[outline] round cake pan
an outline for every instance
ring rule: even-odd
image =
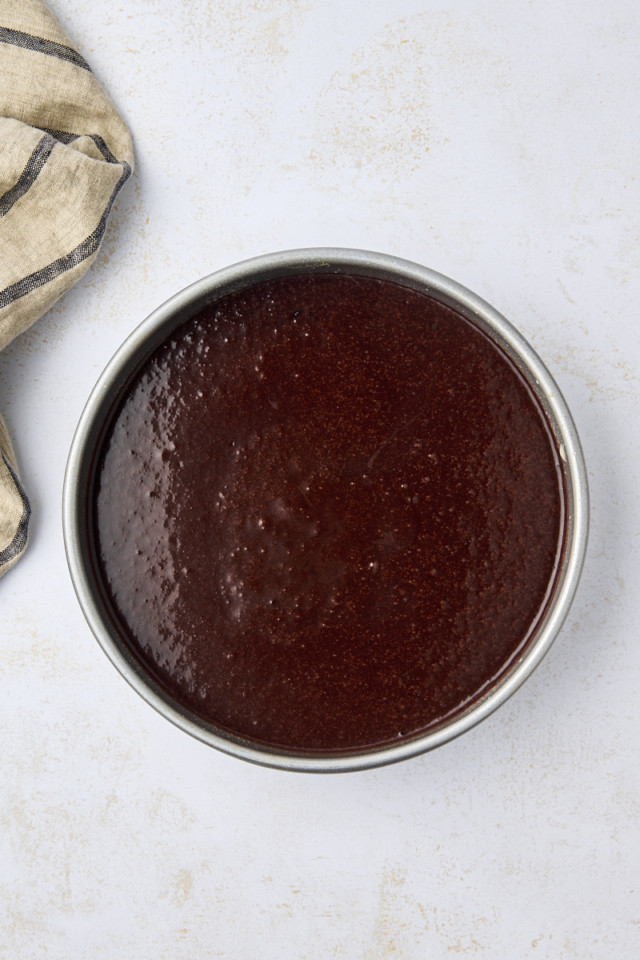
[[[588,494],[585,464],[574,422],[556,383],[529,344],[504,317],[483,300],[459,284],[423,266],[383,254],[347,249],[317,248],[274,253],[230,266],[194,283],[163,304],[136,328],[110,361],[91,394],[80,419],[69,454],[63,494],[63,526],[67,559],[76,594],[91,630],[118,671],[149,704],[184,731],[206,743],[238,758],[282,769],[316,772],[350,771],[384,765],[426,752],[462,734],[486,717],[511,696],[541,661],[563,624],[576,590],[586,549],[588,525]],[[450,722],[407,741],[357,752],[317,754],[271,749],[231,735],[195,717],[176,704],[138,664],[110,616],[100,588],[91,533],[90,494],[100,444],[114,408],[134,373],[175,328],[222,296],[264,280],[309,271],[352,274],[389,280],[417,289],[453,308],[491,337],[518,367],[542,406],[554,438],[564,476],[565,498],[565,540],[553,595],[534,636],[500,682]]]

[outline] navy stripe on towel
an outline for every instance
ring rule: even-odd
[[[126,162],[122,162],[123,172],[113,191],[108,203],[96,228],[89,237],[67,254],[61,257],[47,266],[0,291],[0,310],[36,289],[55,279],[65,272],[75,267],[94,253],[98,249],[106,228],[107,220],[113,204],[120,190],[131,174],[131,166]]]
[[[16,202],[25,195],[36,179],[47,161],[57,141],[51,135],[46,134],[40,140],[32,153],[17,182],[5,194],[0,197],[0,217],[6,215]]]
[[[89,137],[94,143],[106,161],[110,163],[117,163],[119,162],[110,150],[103,138],[96,134],[79,134],[47,128],[41,128],[44,132],[48,133],[56,139],[65,145],[69,144],[83,136]]]
[[[90,67],[83,57],[70,47],[24,32],[0,26],[0,42],[20,47],[70,62],[76,66],[91,72]]]
[[[0,566],[3,566],[16,558],[23,552],[26,547],[28,539],[28,530],[31,513],[31,507],[15,472],[4,455],[2,455],[2,460],[9,471],[22,500],[23,506],[23,513],[20,520],[16,534],[10,545],[0,552]]]

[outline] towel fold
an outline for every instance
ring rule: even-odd
[[[36,321],[84,274],[98,253],[112,205],[133,169],[133,151],[129,131],[82,56],[72,47],[59,24],[41,0],[0,0],[0,350]],[[3,422],[0,418],[0,577],[19,559],[27,545],[30,506],[20,482],[14,453]]]

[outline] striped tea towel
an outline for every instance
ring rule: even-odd
[[[35,321],[84,274],[98,252],[114,200],[133,170],[132,140],[124,123],[81,55],[73,49],[56,20],[41,0],[0,0],[0,350]],[[0,417],[0,576],[18,560],[27,545],[30,507],[19,480],[15,457],[4,425]]]

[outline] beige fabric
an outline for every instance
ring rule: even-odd
[[[28,0],[5,0],[2,5],[2,22],[6,25],[6,20],[10,17],[10,24],[14,29],[55,42],[63,44],[68,44],[67,38],[58,22],[48,9],[41,2],[33,3]]]
[[[3,421],[0,417],[0,576],[16,563],[26,548],[28,536],[28,526],[30,515],[30,506],[17,481],[16,466],[12,445]]]
[[[71,47],[62,29],[41,0],[0,0],[0,350],[35,321],[85,273],[98,252],[113,202],[133,169],[132,140],[124,123],[81,55]],[[19,480],[15,456],[3,422],[0,418],[0,576],[15,563],[26,547],[30,507]]]

